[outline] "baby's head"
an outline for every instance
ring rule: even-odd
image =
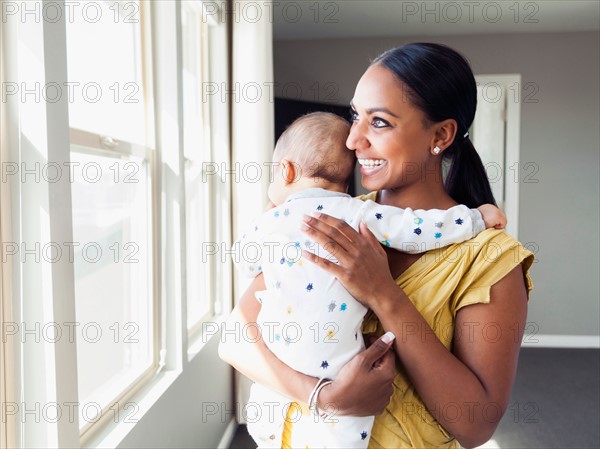
[[[273,156],[273,162],[277,162],[273,180],[269,188],[269,198],[276,205],[281,204],[286,197],[298,190],[314,187],[346,192],[353,172],[356,160],[354,152],[346,148],[346,142],[349,132],[350,126],[348,122],[335,114],[322,112],[315,112],[303,116],[294,121],[283,133],[277,142]]]

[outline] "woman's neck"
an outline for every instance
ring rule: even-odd
[[[377,202],[381,204],[405,208],[409,207],[414,210],[419,209],[439,209],[446,210],[458,204],[446,193],[441,183],[432,183],[427,185],[419,184],[404,186],[402,188],[381,190],[378,194]],[[423,254],[409,254],[386,248],[390,270],[394,280],[413,264],[419,260]]]
[[[416,184],[394,189],[387,189],[378,192],[377,203],[404,208],[419,209],[448,209],[458,204],[447,194],[442,184],[437,183],[425,185],[421,184]]]

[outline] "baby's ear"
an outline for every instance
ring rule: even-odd
[[[283,178],[286,185],[298,181],[301,175],[300,171],[300,167],[294,162],[284,158],[280,161],[280,165],[281,175]]]

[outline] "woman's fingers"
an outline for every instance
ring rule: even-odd
[[[389,349],[389,344],[380,338],[368,349],[360,353],[342,367],[336,379],[330,387],[324,390],[320,397],[324,404],[333,404],[340,415],[361,416],[375,415],[381,413],[388,403],[393,392],[393,381],[395,373],[395,353]],[[356,388],[357,384],[361,388]]]
[[[333,238],[340,238],[344,237],[351,242],[355,242],[357,234],[356,230],[349,225],[346,221],[318,212],[314,212],[311,217],[307,215],[304,217],[306,223],[310,226],[321,231],[327,235],[331,236]]]
[[[380,251],[382,254],[386,254],[383,248],[380,243],[375,236],[364,222],[360,222],[359,227],[360,235],[364,236],[369,244],[375,249]]]
[[[371,344],[362,354],[368,366],[372,366],[386,355],[392,345],[395,338],[394,334],[390,330],[383,335]]]
[[[302,257],[307,259],[311,262],[315,264],[319,265],[335,276],[339,278],[341,276],[342,268],[337,264],[327,259],[314,254],[308,251],[304,250],[302,252]]]
[[[352,248],[353,240],[348,237],[351,231],[356,235],[356,231],[349,226],[346,222],[324,214],[319,214],[319,217],[304,216],[304,225],[300,229],[340,262],[347,260],[348,253],[347,249]]]
[[[316,263],[336,277],[348,291],[364,305],[370,308],[376,297],[376,293],[381,292],[381,287],[387,284],[396,287],[389,270],[386,252],[376,238],[363,223],[359,226],[360,232],[354,229],[344,221],[321,213],[318,217],[305,216],[305,222],[302,231],[311,239],[318,244],[316,254],[303,253],[309,262]],[[319,257],[318,251],[321,247],[328,252],[327,258]],[[374,285],[379,287],[374,290]]]

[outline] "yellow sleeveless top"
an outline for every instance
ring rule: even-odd
[[[534,260],[534,255],[504,231],[487,229],[471,240],[425,253],[396,279],[396,283],[405,293],[431,327],[436,335],[447,348],[451,349],[456,312],[463,307],[478,303],[490,303],[490,288],[518,265],[522,265],[528,295],[533,286],[528,271]],[[401,366],[397,365],[397,372],[393,383],[394,389],[391,399],[383,413],[376,416],[368,448],[460,448],[459,443],[430,415]],[[370,311],[363,322],[363,333],[368,334],[373,333],[378,336],[383,334],[383,330],[376,316]],[[292,425],[288,419],[283,431],[282,448],[290,448]],[[376,200],[376,191],[358,198]]]

